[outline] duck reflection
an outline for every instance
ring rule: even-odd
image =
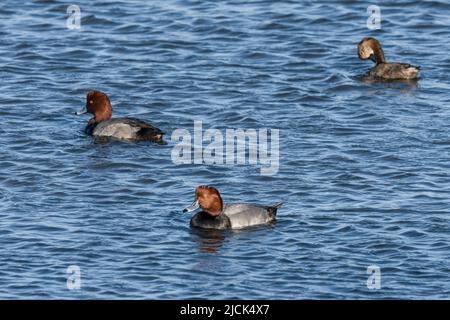
[[[205,229],[201,228],[191,228],[192,232],[191,234],[194,241],[198,244],[200,252],[205,253],[217,253],[225,242],[225,238],[234,239],[238,238],[240,235],[244,235],[248,232],[266,232],[275,228],[276,224],[276,220],[266,225],[258,225],[246,228],[241,229],[229,230]]]
[[[360,81],[365,84],[382,84],[386,87],[398,89],[405,90],[409,91],[410,90],[416,89],[418,85],[418,79],[404,79],[390,80],[375,78],[367,75],[362,77],[361,77]]]
[[[205,253],[215,253],[219,251],[223,244],[225,239],[226,234],[230,232],[225,230],[206,229],[196,228],[192,228],[192,234],[199,247],[199,251]]]
[[[378,85],[383,87],[388,88],[399,90],[406,93],[417,89],[418,85],[418,79],[402,79],[390,80],[378,78],[375,78],[366,74],[367,75],[354,76],[353,79],[362,83],[366,85]]]

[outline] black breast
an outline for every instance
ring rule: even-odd
[[[97,124],[94,119],[93,117],[92,119],[90,119],[85,129],[85,133],[89,135],[92,135],[94,130],[97,125]]]
[[[207,229],[227,229],[231,228],[231,224],[230,220],[226,215],[222,214],[216,217],[212,217],[206,213],[205,212],[201,212],[196,214],[192,217],[192,218],[190,223],[192,227],[197,227]]]

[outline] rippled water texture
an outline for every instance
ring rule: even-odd
[[[446,1],[378,1],[382,16],[382,30],[367,29],[367,3],[358,1],[211,1],[76,1],[30,1],[26,4],[5,0],[0,3],[0,239],[0,298],[131,298],[135,299],[231,298],[260,299],[343,298],[450,298],[449,192],[450,146],[449,76],[450,62],[450,4]],[[277,175],[261,176],[259,166],[177,165],[171,161],[171,133],[178,128],[192,131],[194,120],[203,120],[203,128],[276,128],[280,130],[280,167]],[[235,201],[261,203],[284,202],[275,225],[232,232],[203,232],[189,228],[189,215],[180,211],[193,200],[194,187],[201,183],[218,186],[226,203]],[[116,116],[135,116],[146,120],[166,131],[167,144],[110,142],[98,143],[82,132],[89,117],[76,117],[72,113],[84,106],[86,92],[94,88],[109,93]],[[391,83],[370,83],[360,78],[372,64],[357,59],[356,44],[365,36],[376,36],[383,43],[387,59],[422,65],[422,78],[417,84]],[[81,30],[66,29],[67,8],[71,3],[81,6]],[[81,290],[69,290],[66,285],[66,269],[71,264],[81,268]],[[381,267],[381,290],[367,289],[367,266]]]

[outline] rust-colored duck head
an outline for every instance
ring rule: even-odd
[[[183,212],[187,212],[192,211],[199,207],[206,213],[212,217],[216,217],[222,214],[223,210],[223,202],[219,192],[215,187],[203,185],[197,187],[195,191],[195,199],[191,206],[184,209]]]
[[[86,100],[86,107],[81,111],[75,114],[79,115],[87,113],[91,113],[94,117],[95,123],[99,123],[103,121],[109,120],[112,116],[112,107],[109,99],[107,95],[103,92],[94,90],[87,93]]]

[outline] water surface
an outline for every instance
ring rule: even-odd
[[[450,61],[450,4],[445,1],[378,1],[382,15],[382,30],[367,30],[367,3],[348,1],[199,1],[77,1],[82,13],[81,30],[66,29],[68,1],[30,1],[25,4],[5,0],[0,3],[0,207],[0,298],[131,299],[309,299],[450,298],[450,222],[450,137],[449,85]],[[175,143],[169,140],[174,129],[184,128],[192,131],[194,120],[202,120],[204,128],[276,128],[280,130],[280,167],[277,175],[261,176],[259,166],[174,165],[170,156]],[[219,187],[226,202],[240,201],[259,203],[284,202],[275,225],[231,232],[206,232],[189,228],[189,216],[180,211],[193,200],[194,188],[201,183]],[[72,113],[84,106],[86,92],[93,88],[109,93],[116,116],[137,116],[165,130],[168,142],[165,146],[150,143],[96,142],[82,132],[88,117],[75,117]],[[422,65],[422,79],[416,84],[390,83],[368,83],[360,78],[372,64],[357,59],[356,44],[365,36],[375,36],[383,43],[387,59]],[[81,267],[81,290],[67,290],[65,269],[71,264]],[[382,273],[381,290],[368,290],[366,269],[371,265],[379,265]]]

